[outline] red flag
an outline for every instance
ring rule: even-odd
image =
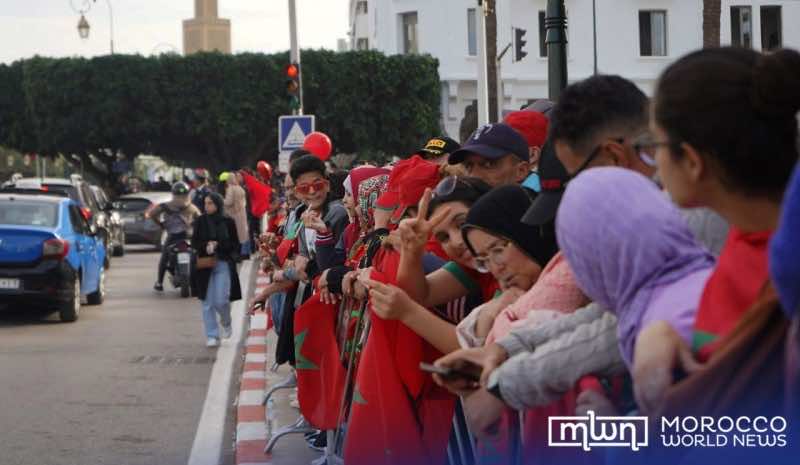
[[[324,430],[334,429],[337,425],[346,374],[340,359],[335,330],[337,311],[337,306],[323,303],[317,294],[315,294],[296,310],[294,318],[296,372],[298,388],[298,399],[303,416],[315,427]]]
[[[268,210],[271,202],[272,188],[265,184],[246,172],[242,171],[242,175],[249,194],[250,200],[251,213],[257,218],[261,218]]]
[[[423,465],[444,463],[454,410],[454,397],[434,384],[430,376],[419,370],[419,361],[434,361],[440,355],[415,333],[399,321],[383,320],[372,312],[370,333],[359,366],[344,451],[345,463],[353,465],[399,465],[416,464]],[[382,250],[375,258],[372,279],[389,283],[393,283],[400,255],[396,252]]]

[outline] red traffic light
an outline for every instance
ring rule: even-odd
[[[285,69],[286,75],[288,78],[293,79],[297,78],[299,74],[299,65],[295,64],[288,64]]]

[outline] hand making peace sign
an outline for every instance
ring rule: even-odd
[[[402,241],[403,251],[410,253],[421,254],[424,250],[433,230],[444,221],[450,211],[449,207],[442,208],[428,220],[429,205],[432,199],[432,190],[427,188],[419,203],[416,217],[403,220],[399,225],[399,230]]]

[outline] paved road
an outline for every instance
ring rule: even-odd
[[[175,291],[156,296],[151,289],[157,253],[138,251],[113,261],[107,280],[108,294],[105,304],[99,307],[84,306],[77,323],[59,323],[57,316],[43,317],[30,309],[13,309],[0,314],[0,462],[4,465],[186,465],[209,383],[214,352],[205,348],[198,300],[180,298]]]

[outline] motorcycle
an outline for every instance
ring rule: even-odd
[[[167,271],[170,276],[170,281],[175,289],[180,289],[181,297],[186,298],[191,295],[191,280],[193,257],[194,252],[188,239],[182,239],[168,245],[169,257]]]

